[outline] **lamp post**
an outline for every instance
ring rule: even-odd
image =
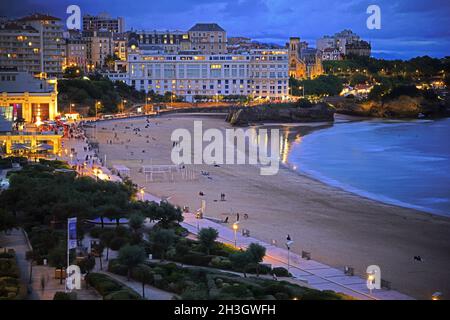
[[[239,227],[239,222],[235,222],[232,227],[234,232],[234,246],[237,247],[237,231]]]
[[[140,190],[141,197],[141,201],[144,201],[144,197],[145,193],[144,189],[146,188],[142,187]]]
[[[294,241],[291,240],[289,236],[286,238],[288,239],[286,243],[287,251],[288,249],[287,264],[287,269],[289,273],[290,265],[290,251],[291,247],[294,242]]]

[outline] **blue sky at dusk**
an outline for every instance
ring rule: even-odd
[[[450,55],[450,0],[444,0],[330,0],[171,0],[1,0],[0,5],[1,15],[9,17],[19,17],[29,13],[38,12],[48,13],[63,18],[67,17],[66,9],[69,4],[78,4],[83,14],[95,14],[107,12],[114,16],[123,16],[126,21],[126,28],[158,30],[175,29],[186,30],[197,22],[217,22],[228,32],[228,36],[246,36],[256,40],[280,44],[284,44],[290,36],[298,36],[315,46],[315,40],[325,34],[332,34],[348,27],[372,43],[373,55],[377,57],[405,59],[420,55],[428,55],[439,57]],[[366,8],[372,4],[380,5],[382,16],[382,30],[370,30],[366,28]]]

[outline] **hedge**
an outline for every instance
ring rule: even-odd
[[[141,298],[138,294],[126,286],[123,285],[109,276],[104,274],[95,273],[91,273],[87,275],[87,280],[89,284],[97,290],[104,300],[136,300]]]

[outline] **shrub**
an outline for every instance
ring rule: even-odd
[[[230,260],[229,259],[224,257],[217,256],[212,259],[211,258],[210,266],[221,269],[230,269],[232,268],[232,264]]]
[[[96,239],[100,238],[101,234],[106,230],[99,227],[95,227],[90,230],[90,236],[93,238],[98,238]]]
[[[19,277],[19,270],[17,266],[16,262],[14,258],[0,258],[0,277],[4,277],[5,276],[17,278]]]
[[[129,289],[125,289],[117,291],[116,291],[109,294],[104,297],[104,300],[140,300],[141,298],[141,296],[135,292]]]
[[[288,277],[292,276],[288,271],[286,268],[282,267],[276,267],[272,269],[272,273],[276,275],[278,277]]]
[[[77,300],[77,293],[75,292],[65,293],[67,292],[62,292],[58,291],[60,292],[56,292],[53,298],[53,300]]]
[[[181,261],[184,263],[199,266],[209,266],[209,265],[211,261],[214,256],[204,255],[196,253],[190,253],[181,258]]]
[[[126,238],[122,237],[116,237],[111,240],[110,249],[115,250],[117,250],[116,251],[120,249],[126,244],[127,244],[128,240]]]
[[[122,287],[123,286],[108,276],[103,274],[94,273],[90,273],[89,275],[88,273],[87,279],[88,283],[93,287],[104,297],[112,292],[121,290]]]
[[[10,300],[17,299],[19,295],[20,289],[19,279],[15,278],[6,276],[4,277],[0,277],[0,300]]]
[[[241,284],[234,284],[229,286],[225,286],[222,288],[220,293],[232,296],[235,298],[243,299],[244,298],[253,297],[253,295],[251,291],[245,285]]]
[[[126,276],[128,271],[127,267],[119,263],[118,260],[114,259],[111,259],[109,262],[108,267],[108,271],[112,273],[124,276]]]

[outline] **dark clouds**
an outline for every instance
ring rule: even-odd
[[[64,17],[66,7],[71,4],[79,4],[83,13],[97,14],[101,12],[108,12],[112,15],[125,16],[127,28],[144,29],[187,29],[197,22],[217,22],[227,30],[229,35],[239,35],[248,36],[258,40],[272,41],[281,44],[285,43],[289,36],[298,36],[309,41],[313,44],[315,39],[325,34],[332,34],[345,28],[350,28],[371,42],[375,55],[391,58],[407,58],[418,55],[446,56],[450,54],[450,1],[446,0],[284,0],[72,0],[1,0],[0,5],[1,15],[18,16],[37,11]],[[382,30],[368,30],[366,26],[366,8],[372,4],[380,5],[382,17]]]

